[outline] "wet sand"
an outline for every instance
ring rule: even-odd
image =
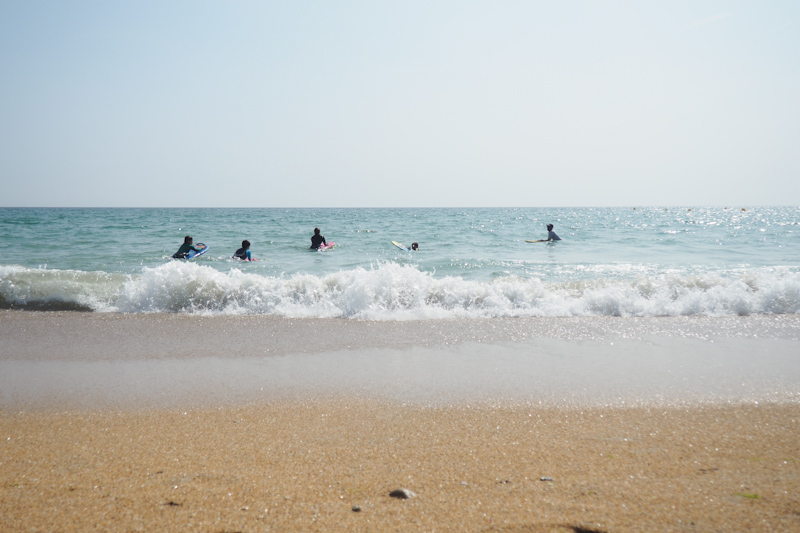
[[[800,410],[796,369],[798,320],[792,317],[684,320],[558,320],[391,323],[240,318],[244,319],[8,312],[0,312],[0,379],[34,385],[34,392],[0,396],[0,530],[23,530],[378,531],[705,531],[800,530]],[[174,368],[174,380],[196,361],[201,370],[190,376],[200,384],[144,402],[149,385],[128,384]],[[90,372],[121,360],[130,364],[93,377],[113,382],[103,395],[72,374],[72,385],[45,369],[77,367]],[[638,402],[637,381],[647,376],[647,357],[676,357],[656,368],[665,387],[655,396]],[[604,361],[584,374],[574,370],[584,389],[576,395],[559,376],[571,365],[552,361],[576,356],[587,365],[593,353]],[[197,355],[178,347],[174,339],[197,330],[213,339]],[[724,382],[712,395],[687,398],[680,386],[699,370],[706,374],[688,388]],[[277,395],[256,390],[260,369],[279,374],[265,381],[269,388],[286,379]],[[750,359],[777,370],[764,370],[742,388],[734,382],[758,368]],[[351,391],[350,375],[373,377],[374,386]],[[221,349],[248,330],[251,348]],[[519,377],[525,361],[543,352],[532,373]],[[242,394],[230,380],[249,374],[253,380]],[[400,487],[417,493],[409,500],[391,498],[389,492]],[[225,368],[220,359],[235,368],[216,382],[207,375]],[[301,373],[289,373],[293,361],[313,376],[308,387]],[[325,374],[341,386],[318,390]],[[355,361],[362,367],[334,372],[335,367]],[[480,357],[496,362],[495,371],[485,371]],[[252,340],[256,334],[277,340],[263,345]],[[146,373],[135,370],[144,360],[154,364]],[[470,378],[443,382],[448,374]],[[207,396],[215,387],[230,393]],[[327,358],[332,364],[312,373]]]

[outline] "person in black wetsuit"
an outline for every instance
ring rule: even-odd
[[[310,249],[319,249],[321,245],[327,244],[325,238],[320,233],[320,228],[314,228],[314,234],[311,238],[311,243]]]
[[[419,250],[419,247],[417,242],[413,242],[411,246],[411,251],[415,251]]]
[[[181,259],[185,259],[190,251],[193,250],[198,253],[202,248],[199,249],[193,246],[193,238],[190,236],[185,236],[184,242],[176,253],[171,257]]]
[[[246,261],[252,261],[251,253],[249,249],[251,243],[247,240],[242,240],[242,247],[234,253],[233,258],[240,259]]]

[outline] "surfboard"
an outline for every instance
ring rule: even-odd
[[[524,242],[529,243],[545,242],[549,242],[546,240],[545,240],[539,239],[541,240],[527,240]]]
[[[331,249],[336,246],[335,242],[328,242],[325,244],[320,246],[317,250],[318,251],[326,251]]]
[[[396,241],[391,241],[393,245],[394,245],[402,250],[409,252],[411,251],[410,248],[405,247],[404,245]]]
[[[204,254],[208,251],[209,247],[202,243],[198,243],[194,246],[198,248],[203,247],[199,251],[191,250],[188,252],[186,259],[192,259],[200,256]]]

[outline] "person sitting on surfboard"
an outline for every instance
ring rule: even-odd
[[[197,248],[193,246],[193,238],[190,236],[185,236],[184,243],[180,247],[178,251],[172,256],[174,258],[185,259],[190,251],[195,250],[193,251],[198,252],[204,248]]]
[[[233,258],[240,259],[246,261],[253,261],[250,250],[249,250],[251,243],[247,240],[242,240],[242,247],[240,248],[234,253]]]
[[[314,228],[314,234],[311,238],[311,245],[310,249],[319,249],[321,245],[327,244],[325,238],[320,233],[320,228]]]
[[[412,251],[416,251],[419,250],[419,247],[417,242],[413,242],[411,245],[411,249]]]

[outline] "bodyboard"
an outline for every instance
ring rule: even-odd
[[[204,254],[208,251],[209,247],[202,243],[199,243],[195,246],[198,248],[203,247],[198,251],[192,250],[191,249],[187,255],[186,259],[192,259],[200,256]]]

